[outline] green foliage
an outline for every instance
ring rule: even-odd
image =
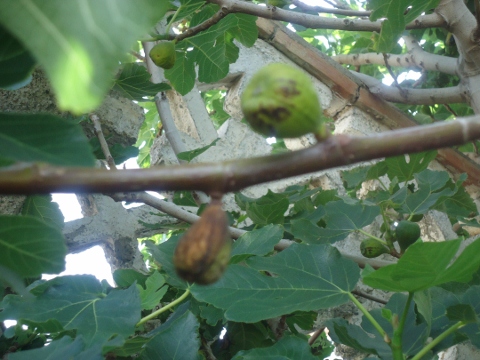
[[[168,2],[158,2],[154,0],[142,0],[134,4],[129,2],[117,2],[113,8],[107,3],[90,0],[86,1],[69,1],[55,0],[47,2],[28,0],[22,3],[13,0],[0,3],[0,21],[35,57],[45,70],[48,75],[56,94],[59,107],[78,114],[93,110],[98,106],[112,83],[111,74],[117,66],[112,59],[120,60],[135,40],[149,30],[166,12],[169,6]],[[112,21],[112,11],[117,15],[116,21]]]
[[[0,139],[2,143],[0,150],[0,161],[15,161],[32,162],[36,161],[65,166],[93,166],[94,160],[87,142],[87,140],[80,126],[74,123],[52,115],[0,113]],[[53,142],[52,139],[59,139]]]

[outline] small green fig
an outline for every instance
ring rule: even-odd
[[[232,243],[229,232],[227,216],[222,209],[222,205],[220,200],[213,200],[203,212],[199,220],[191,226],[179,241],[176,248],[173,261],[178,275],[183,279],[189,282],[205,285],[211,284],[217,281],[223,274],[229,262]]]
[[[309,133],[314,133],[318,139],[326,137],[324,124],[321,119],[322,111],[317,94],[311,81],[305,73],[289,65],[281,63],[273,63],[262,68],[255,74],[247,85],[241,97],[241,108],[246,119],[254,131],[267,136],[287,138],[299,137]]]
[[[175,63],[176,59],[175,44],[173,41],[162,41],[157,44],[150,50],[149,55],[153,62],[158,66],[165,69],[169,69],[173,67]]]
[[[287,0],[267,0],[267,5],[278,7],[282,8],[283,7],[291,4],[291,1]]]
[[[376,239],[372,238],[367,238],[362,241],[360,245],[360,249],[361,253],[364,257],[370,258],[374,258],[386,253],[390,253],[390,251],[386,246]]]
[[[405,220],[401,220],[397,225],[395,230],[396,238],[402,252],[403,252],[411,245],[417,241],[421,233],[419,225],[416,223]]]

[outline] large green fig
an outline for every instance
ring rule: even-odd
[[[370,258],[374,258],[386,253],[389,253],[390,251],[386,246],[376,239],[374,238],[367,238],[362,241],[360,245],[360,249],[361,253],[364,257]]]
[[[395,230],[397,241],[403,253],[410,245],[411,245],[417,241],[421,233],[419,225],[416,223],[405,220],[401,220],[397,225]]]
[[[321,119],[322,112],[318,97],[312,83],[305,73],[289,65],[280,63],[273,63],[262,68],[255,74],[247,85],[241,97],[241,107],[246,120],[255,131],[266,136],[272,136],[286,138],[298,137],[312,132],[317,135],[324,134],[324,125]]]
[[[222,209],[222,205],[220,200],[212,200],[212,202],[203,212],[199,220],[194,224],[190,228],[179,241],[176,248],[173,261],[178,275],[185,280],[191,282],[203,285],[214,283],[222,276],[229,262],[232,243],[229,232],[227,216]]]
[[[169,69],[173,67],[175,63],[176,59],[175,44],[173,41],[161,41],[153,47],[150,51],[149,55],[153,62],[158,66],[165,69]]]

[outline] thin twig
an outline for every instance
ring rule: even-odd
[[[357,290],[353,290],[351,293],[357,296],[362,297],[366,299],[374,301],[385,305],[387,304],[387,301],[376,297],[359,291]]]
[[[308,341],[308,344],[311,346],[321,334],[325,331],[326,327],[325,326],[316,330],[311,336]]]
[[[228,15],[228,11],[225,10],[227,9],[221,8],[220,10],[208,19],[205,21],[201,23],[196,26],[190,28],[184,32],[176,36],[175,38],[178,42],[188,37],[191,37],[197,34],[202,31],[203,31],[216,24],[227,15]]]
[[[92,122],[93,122],[95,134],[97,137],[100,143],[102,151],[104,154],[110,170],[117,170],[114,159],[111,154],[107,143],[104,136],[101,125],[98,115],[92,113],[89,117]]]
[[[395,87],[397,87],[399,90],[402,97],[406,98],[406,95],[404,90],[400,85],[398,82],[397,76],[393,71],[393,70],[389,64],[388,61],[388,55],[387,53],[383,53],[384,63],[389,73],[393,79]]]

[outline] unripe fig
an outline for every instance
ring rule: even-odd
[[[232,244],[228,227],[228,220],[224,211],[220,200],[212,200],[211,204],[204,210],[199,220],[191,226],[179,241],[176,248],[173,261],[178,275],[183,279],[189,282],[206,285],[216,282],[223,274],[228,264],[230,257],[230,253]]]
[[[417,241],[420,236],[420,226],[416,223],[405,220],[401,220],[398,224],[395,230],[397,241],[403,253],[409,246]]]
[[[262,68],[255,74],[247,85],[241,97],[241,107],[246,119],[254,131],[264,135],[286,138],[299,137],[309,133],[320,134],[324,137],[325,129],[321,119],[322,111],[316,92],[310,79],[301,71],[289,65],[280,63],[273,63]]]
[[[291,1],[287,0],[267,0],[267,4],[272,6],[279,7],[281,7],[280,8],[291,4]]]
[[[158,66],[165,69],[169,69],[173,67],[176,59],[175,44],[173,41],[161,41],[153,47],[150,51],[149,55],[153,62]]]
[[[386,253],[389,253],[390,251],[386,246],[376,239],[372,238],[367,238],[362,241],[360,245],[360,249],[361,253],[364,257],[370,258],[374,258]]]

